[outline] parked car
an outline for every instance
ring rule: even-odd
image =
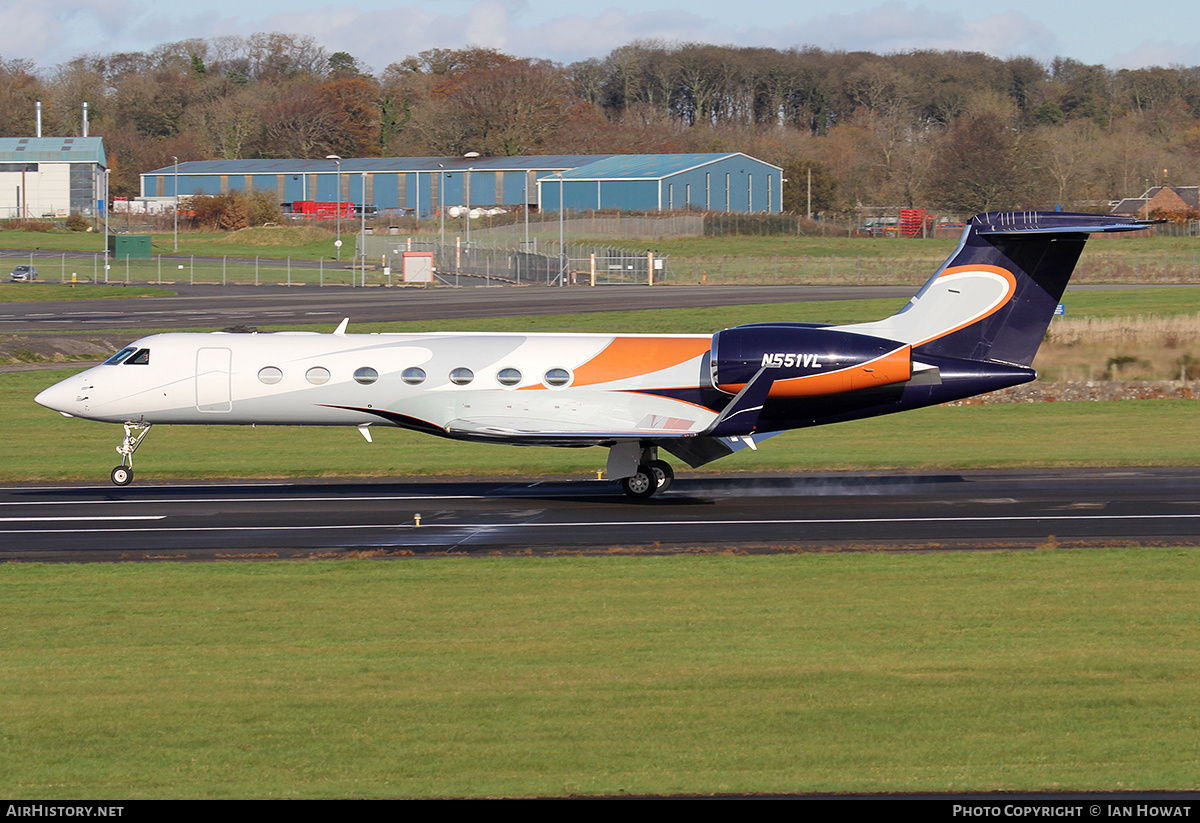
[[[37,276],[37,271],[35,267],[31,265],[19,265],[10,272],[10,282],[27,282],[36,280]]]

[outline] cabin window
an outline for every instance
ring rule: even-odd
[[[371,367],[360,367],[355,371],[353,376],[355,381],[361,384],[366,385],[376,382],[379,376],[377,370]]]
[[[330,374],[329,370],[323,367],[312,367],[306,373],[306,378],[311,384],[319,385],[327,383],[330,378]]]
[[[150,362],[150,353],[149,349],[140,349],[134,354],[126,359],[124,363],[126,365],[148,365]]]
[[[450,381],[456,385],[467,385],[473,381],[474,375],[472,370],[464,367],[460,367],[451,371],[449,377]]]
[[[282,378],[282,371],[276,367],[271,366],[262,368],[258,373],[258,379],[263,383],[269,385],[273,385],[280,382]]]
[[[496,378],[499,383],[504,386],[514,386],[520,383],[522,378],[522,374],[518,369],[509,367],[502,369],[497,373]]]
[[[109,359],[104,362],[104,365],[116,365],[121,363],[135,352],[137,348],[131,347],[127,347],[112,355]]]
[[[544,381],[548,386],[559,387],[567,385],[571,379],[571,375],[568,370],[561,368],[552,368],[547,371],[544,376]]]
[[[419,367],[409,367],[404,370],[401,375],[401,379],[407,384],[412,385],[418,385],[424,382],[427,376],[425,371]]]

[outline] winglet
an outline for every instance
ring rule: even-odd
[[[704,434],[719,437],[739,435],[746,435],[752,432],[774,380],[766,376],[767,370],[765,367],[759,370],[726,407]]]
[[[343,319],[337,328],[333,333],[335,335],[344,335],[348,326],[349,319],[348,317]]]

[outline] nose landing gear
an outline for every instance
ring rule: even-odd
[[[122,456],[122,463],[113,469],[110,475],[111,481],[118,486],[127,486],[133,481],[134,475],[132,464],[133,454],[151,428],[151,424],[132,423],[126,422],[124,426],[125,436],[122,442],[116,449],[117,453]]]

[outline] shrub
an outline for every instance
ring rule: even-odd
[[[234,191],[225,194],[209,196],[197,196],[192,200],[191,210],[194,222],[205,228],[233,231],[270,222],[279,222],[282,218],[282,212],[274,197],[266,192],[256,192],[249,195]]]
[[[53,223],[48,221],[30,219],[26,218],[19,218],[5,221],[5,230],[42,232],[46,232],[53,228]]]
[[[73,212],[66,220],[65,225],[69,230],[77,232],[83,232],[88,231],[91,227],[89,221],[77,212]]]

